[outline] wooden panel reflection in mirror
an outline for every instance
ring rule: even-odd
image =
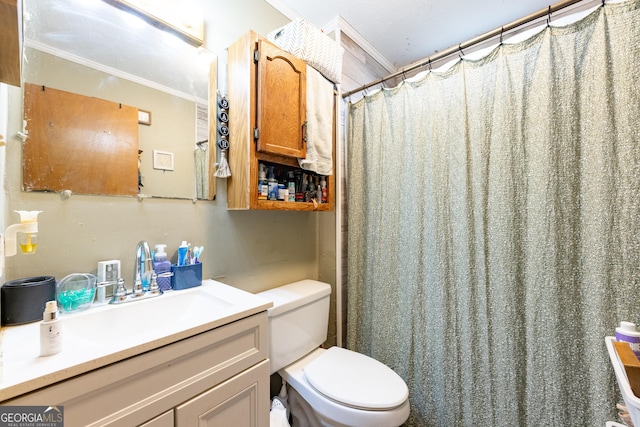
[[[20,12],[23,5],[15,0],[2,0],[0,3],[0,81],[15,86],[20,86],[21,72],[21,56],[22,34],[19,22],[22,17]]]
[[[138,192],[138,108],[29,83],[24,84],[25,117],[28,121],[28,137],[23,148],[23,190],[28,191],[46,191],[57,192],[69,190],[77,194],[103,194],[136,196]]]

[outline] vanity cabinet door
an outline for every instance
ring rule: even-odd
[[[306,63],[294,56],[261,39],[257,43],[257,83],[256,109],[257,113],[256,129],[254,136],[257,151],[295,158],[306,158],[305,135],[306,107]]]
[[[228,426],[241,427],[268,427],[269,421],[269,362],[266,360],[262,362],[179,406],[175,410],[176,427],[198,426],[203,427],[224,427]]]
[[[174,411],[170,410],[159,416],[141,425],[140,427],[174,427]]]

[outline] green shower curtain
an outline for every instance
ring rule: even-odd
[[[444,73],[430,72],[424,79],[372,94],[349,107],[348,148],[348,313],[347,346],[385,362],[404,378],[410,389],[411,414],[407,426],[600,426],[616,417],[615,405],[620,398],[603,340],[623,320],[640,323],[640,1],[604,5],[580,21],[565,27],[549,27],[521,44],[499,46],[481,61],[462,60]]]

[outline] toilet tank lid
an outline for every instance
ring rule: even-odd
[[[314,280],[308,279],[285,285],[255,294],[273,302],[273,307],[268,310],[268,316],[273,317],[283,313],[321,299],[331,293],[331,285]]]

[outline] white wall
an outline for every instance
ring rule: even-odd
[[[8,112],[8,86],[0,82],[0,165],[4,165],[6,153],[5,142],[7,138]],[[5,191],[0,191],[0,234],[3,234],[6,227],[5,217],[7,211]],[[0,189],[4,189],[5,175],[3,167],[3,173],[0,173]],[[4,270],[0,274],[0,283],[3,283],[4,274]],[[2,264],[3,260],[0,259],[0,267]]]

